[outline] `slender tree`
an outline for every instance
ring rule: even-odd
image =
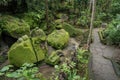
[[[46,23],[47,25],[46,24],[47,28],[49,28],[48,21],[48,0],[45,0],[45,5],[46,17]]]
[[[92,8],[91,19],[90,26],[90,30],[87,43],[87,47],[89,48],[89,45],[91,41],[92,34],[93,24],[94,20],[95,8],[95,0],[91,0],[92,6]]]

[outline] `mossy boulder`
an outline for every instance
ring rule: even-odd
[[[63,29],[59,30],[55,30],[50,34],[48,36],[47,40],[48,44],[57,49],[61,49],[65,47],[65,45],[67,45],[69,38],[69,33],[67,32]]]
[[[74,37],[78,35],[81,35],[83,33],[81,29],[76,28],[73,26],[69,24],[64,22],[62,25],[64,30],[66,30],[70,35],[70,36]]]
[[[38,61],[40,57],[41,59],[41,55],[43,55],[44,56],[47,52],[47,49],[45,43],[46,39],[46,35],[43,30],[37,27],[36,28],[32,30],[31,35],[32,36],[31,40],[33,45],[33,50],[34,48],[35,53],[40,54],[38,53],[43,53],[40,55],[38,55]],[[42,54],[44,53],[44,55]]]
[[[31,40],[33,39],[31,39],[26,35],[18,39],[18,41],[14,44],[12,46],[8,52],[8,58],[10,62],[10,64],[12,64],[18,67],[20,67],[22,64],[27,63],[33,63],[43,60],[45,57],[45,49],[43,49],[36,43],[34,43],[36,42]]]
[[[0,21],[0,25],[5,33],[15,38],[18,38],[26,34],[27,35],[31,34],[30,33],[30,26],[23,20],[16,18],[12,16],[6,15],[5,15],[1,17]]]
[[[35,39],[39,41],[45,41],[46,40],[46,36],[45,32],[41,29],[37,27],[31,31],[31,35],[32,39]]]
[[[50,65],[56,65],[60,62],[60,58],[59,53],[63,53],[62,52],[61,50],[58,50],[54,51],[48,56],[47,57],[45,60],[46,63]]]
[[[70,24],[65,22],[62,22],[62,19],[58,19],[56,20],[55,21],[56,27],[57,29],[61,29],[61,28],[67,31],[71,37],[74,37],[82,34],[83,33],[81,29],[76,28]]]

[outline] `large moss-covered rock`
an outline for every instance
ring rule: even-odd
[[[18,38],[26,34],[27,35],[29,35],[30,31],[30,27],[25,21],[11,16],[7,15],[3,16],[2,16],[0,20],[0,25],[3,29],[4,32],[9,35],[15,38]]]
[[[76,37],[74,36],[81,35],[83,33],[81,29],[76,28],[70,24],[65,22],[62,22],[62,19],[57,19],[56,21],[55,19],[56,27],[57,29],[61,29],[61,28],[67,31],[71,37]]]
[[[25,63],[35,63],[35,62],[43,60],[45,57],[45,49],[42,49],[36,42],[35,44],[35,39],[33,42],[31,38],[30,38],[26,35],[18,39],[18,41],[14,44],[12,46],[8,52],[8,56],[10,63],[14,65],[19,67],[20,66]]]
[[[47,48],[46,48],[45,41],[46,41],[46,35],[42,29],[39,29],[38,27],[32,30],[31,34],[32,38],[31,38],[32,44],[33,44],[33,48],[36,54],[38,54],[38,60],[41,60],[41,55],[43,56],[45,56],[46,53],[47,53]],[[42,53],[42,54],[39,53]],[[44,54],[43,54],[44,53]],[[39,55],[40,54],[40,55]]]
[[[48,44],[57,49],[61,49],[65,47],[65,46],[68,42],[69,38],[69,36],[68,32],[67,32],[63,29],[59,30],[55,30],[50,34],[49,34],[47,39],[48,43]]]
[[[74,37],[78,35],[81,35],[82,34],[82,30],[74,27],[75,26],[73,26],[69,24],[64,22],[62,25],[64,30],[65,29],[70,35],[70,36]]]

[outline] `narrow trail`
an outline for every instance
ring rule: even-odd
[[[110,58],[112,58],[114,54],[120,53],[120,49],[117,49],[113,47],[108,46],[101,44],[100,40],[99,39],[98,30],[100,29],[94,29],[93,32],[93,39],[94,39],[92,44],[90,46],[90,50],[92,54],[92,69],[94,76],[95,80],[119,80],[114,71],[112,64],[110,60],[104,58],[103,56]]]

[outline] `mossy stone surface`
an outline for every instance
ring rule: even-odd
[[[25,21],[14,17],[9,15],[5,15],[1,17],[0,21],[0,25],[5,33],[15,38],[18,38],[26,34],[27,35],[31,34],[30,33],[30,27]]]
[[[74,37],[78,35],[82,34],[82,30],[78,29],[73,26],[69,24],[64,22],[62,25],[64,30],[65,29],[70,35],[70,36]]]
[[[55,50],[57,51],[54,51],[46,58],[45,62],[50,65],[57,65],[60,61],[60,55],[59,57],[58,53],[63,51],[60,50]]]
[[[69,38],[69,36],[68,32],[67,32],[63,29],[59,30],[55,30],[50,34],[48,36],[47,40],[48,44],[57,49],[63,49],[68,42]]]
[[[8,53],[8,57],[10,62],[10,64],[14,64],[14,65],[19,67],[20,66],[24,63],[26,62],[29,63],[33,63],[37,61],[35,55],[35,54],[32,47],[31,42],[28,38],[26,41],[22,41],[22,40],[21,38],[21,42],[18,42],[14,44],[13,45],[10,49]]]
[[[62,22],[62,19],[57,19],[56,21],[55,19],[56,27],[57,29],[61,29],[61,28],[67,31],[71,37],[76,37],[74,36],[81,35],[83,33],[81,29],[76,28],[70,24],[65,22]]]
[[[31,31],[31,35],[32,39],[37,39],[38,41],[42,41],[40,40],[45,41],[46,40],[46,36],[45,32],[41,29],[37,27]]]
[[[43,49],[39,46],[37,46],[39,45],[33,42],[35,41],[32,42],[30,38],[26,35],[18,39],[18,41],[12,45],[12,46],[8,52],[8,58],[10,62],[10,64],[12,64],[18,67],[20,67],[22,64],[27,63],[35,63],[35,62],[43,60],[45,58],[45,54]]]

